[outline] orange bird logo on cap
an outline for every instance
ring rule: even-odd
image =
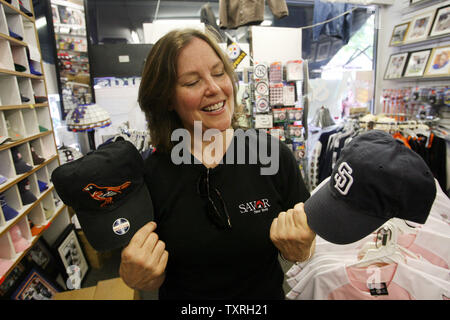
[[[120,191],[131,185],[131,182],[128,181],[123,184],[119,186],[113,187],[100,187],[93,183],[89,183],[86,187],[83,188],[83,191],[88,192],[93,199],[99,201],[105,201],[99,206],[103,207],[108,204],[111,204],[113,201],[113,197],[118,194],[123,192]]]

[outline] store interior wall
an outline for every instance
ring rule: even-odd
[[[422,9],[415,7],[412,10],[409,6],[409,0],[396,0],[392,6],[380,6],[378,21],[377,25],[379,30],[377,56],[375,95],[375,113],[379,113],[382,112],[381,100],[383,88],[395,89],[405,86],[405,82],[384,80],[384,74],[391,54],[396,53],[395,48],[389,46],[390,40],[394,26],[411,19],[411,18],[424,12],[432,11],[439,7],[440,7],[450,4],[450,0],[442,1],[437,1],[436,4],[429,6],[425,3]],[[438,86],[443,84],[442,81],[435,81],[429,80],[425,83],[429,86]],[[439,42],[438,39],[439,46],[448,45],[450,42],[449,40]],[[412,86],[417,85],[419,81],[415,82],[410,82],[407,84]],[[411,48],[407,46],[403,46],[402,51],[407,51]],[[421,47],[414,46],[414,50],[417,50]],[[429,43],[424,45],[424,47],[429,47]]]

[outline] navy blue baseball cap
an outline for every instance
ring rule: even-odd
[[[313,191],[311,196],[305,203],[304,207],[308,224],[312,230],[325,240],[337,244],[346,244],[355,242],[370,234],[391,218],[398,218],[422,224],[426,221],[433,203],[436,196],[436,185],[430,169],[420,155],[413,151],[384,131],[372,130],[361,134],[354,138],[344,147],[328,181],[324,181]]]
[[[73,208],[89,243],[98,251],[112,250],[127,245],[136,231],[149,222],[153,220],[153,204],[147,187],[144,181],[144,160],[134,145],[128,141],[117,141],[102,146],[75,161],[68,162],[56,168],[52,174],[52,179],[55,189],[63,202]]]

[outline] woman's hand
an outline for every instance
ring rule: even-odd
[[[135,234],[126,248],[122,252],[119,273],[124,282],[130,287],[135,289],[147,291],[148,290],[155,290],[159,288],[163,282],[165,277],[164,273],[168,259],[168,253],[165,249],[165,243],[159,239],[158,235],[154,231],[156,228],[156,223],[152,221],[144,226],[139,230]]]
[[[294,262],[298,262],[307,260],[312,256],[314,249],[315,237],[315,233],[310,229],[308,225],[303,203],[297,203],[294,207],[286,212],[281,212],[273,221],[270,230],[270,238],[285,259]]]

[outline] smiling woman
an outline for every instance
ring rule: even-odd
[[[309,196],[292,151],[276,138],[264,131],[257,133],[251,130],[234,129],[239,107],[236,100],[236,80],[233,69],[228,58],[211,37],[197,30],[186,29],[169,32],[153,46],[146,63],[139,91],[139,103],[148,120],[152,141],[157,149],[146,159],[144,177],[154,205],[154,220],[136,232],[129,244],[122,252],[120,275],[128,286],[142,290],[159,289],[159,299],[283,299],[283,274],[278,258],[278,251],[292,261],[303,261],[310,255],[315,234],[307,227],[302,204]],[[171,138],[179,132],[189,138],[182,149]],[[182,161],[176,161],[172,153],[179,154]]]

